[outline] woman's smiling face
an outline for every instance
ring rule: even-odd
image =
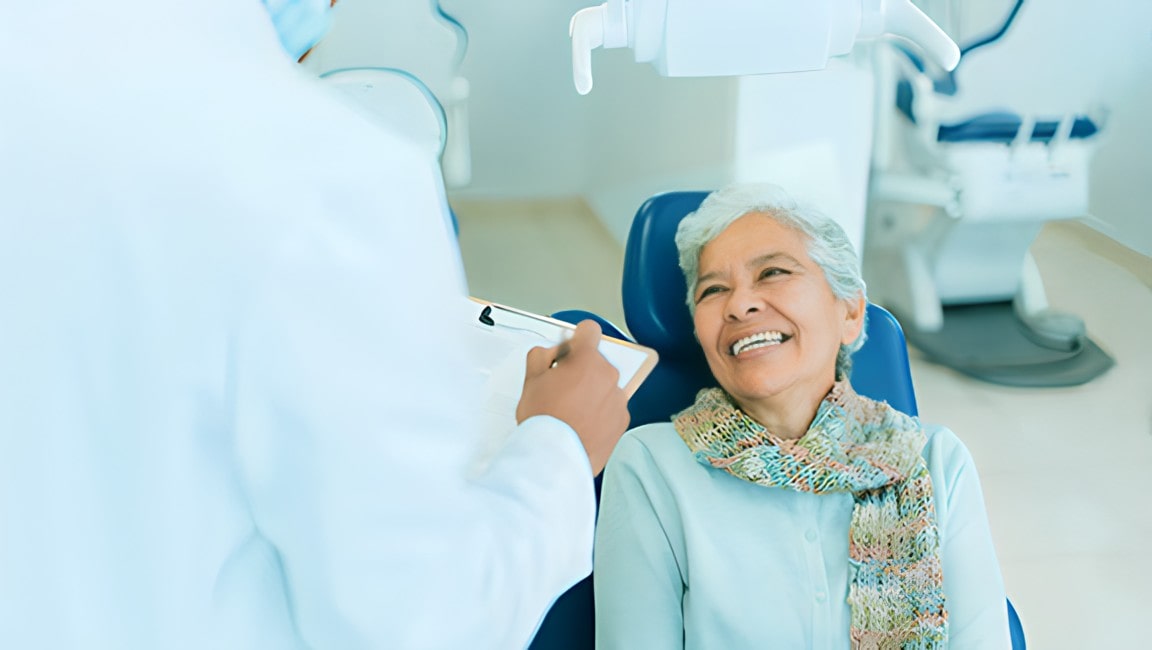
[[[710,367],[719,384],[747,410],[750,405],[789,404],[796,397],[802,403],[822,398],[834,384],[836,359],[840,345],[854,342],[863,324],[863,301],[849,302],[834,296],[821,267],[808,256],[806,235],[762,213],[749,213],[736,220],[703,248],[700,255],[694,318],[696,332]],[[778,403],[777,396],[789,399]]]

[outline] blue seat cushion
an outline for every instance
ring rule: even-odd
[[[965,121],[940,126],[937,139],[941,142],[993,142],[1008,143],[1014,140],[1023,120],[1018,114],[1007,112],[993,112],[976,116]],[[1055,135],[1059,126],[1059,120],[1036,121],[1031,137],[1032,142],[1049,143]],[[1092,120],[1083,116],[1075,117],[1070,135],[1070,139],[1085,139],[1098,133],[1098,128]]]

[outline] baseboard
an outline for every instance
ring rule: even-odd
[[[1131,273],[1148,287],[1152,289],[1152,259],[1112,238],[1087,224],[1077,221],[1060,221],[1046,223],[1045,231],[1057,232],[1075,240],[1087,250],[1113,262]]]

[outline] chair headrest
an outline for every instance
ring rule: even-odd
[[[692,191],[660,194],[649,199],[641,206],[632,224],[625,253],[622,292],[626,324],[636,340],[657,350],[661,358],[678,359],[703,356],[695,339],[693,323],[685,301],[687,289],[679,264],[674,239],[679,222],[688,214],[696,210],[709,192]]]

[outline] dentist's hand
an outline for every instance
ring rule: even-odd
[[[599,474],[630,420],[625,394],[617,385],[620,373],[597,351],[602,331],[595,321],[585,320],[578,325],[572,338],[564,344],[550,348],[534,347],[528,354],[524,388],[516,413],[517,421],[521,422],[535,415],[548,415],[558,418],[572,427],[581,439],[595,474]]]

